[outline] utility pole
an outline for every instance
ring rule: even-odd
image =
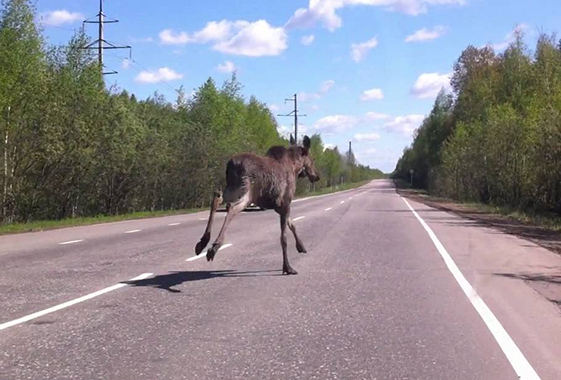
[[[303,117],[308,115],[302,114],[298,114],[298,109],[297,94],[294,94],[293,98],[285,99],[285,105],[287,101],[291,101],[294,102],[294,110],[291,112],[285,115],[280,114],[276,116],[282,116],[284,117],[289,116],[293,116],[294,118],[294,145],[296,145],[298,141],[298,117],[301,116]]]
[[[117,46],[110,43],[105,40],[104,31],[104,25],[111,23],[118,23],[119,21],[115,19],[106,19],[107,16],[104,13],[103,6],[104,0],[99,0],[99,13],[94,17],[97,19],[90,19],[83,21],[83,27],[87,24],[98,24],[98,39],[83,47],[83,49],[94,49],[98,51],[98,59],[101,70],[103,75],[117,74],[117,71],[103,72],[104,66],[104,50],[111,49],[111,50],[118,49],[129,49],[129,56],[130,56],[132,47],[127,45],[125,46]]]

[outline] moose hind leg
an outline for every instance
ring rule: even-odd
[[[225,232],[229,224],[235,216],[245,209],[248,203],[249,197],[245,196],[236,203],[227,203],[227,214],[222,227],[219,234],[217,238],[211,247],[207,252],[207,261],[213,261],[216,254],[224,242]]]
[[[296,228],[292,219],[292,218],[289,217],[287,222],[290,229],[296,241],[296,247],[298,252],[301,253],[307,253],[307,251],[297,234]]]
[[[286,230],[288,215],[284,212],[280,213],[281,231],[281,245],[283,253],[283,274],[294,275],[298,274],[290,265],[288,260],[287,249],[287,245]]]

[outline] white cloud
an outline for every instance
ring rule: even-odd
[[[380,100],[384,98],[383,92],[382,90],[378,88],[374,88],[374,89],[367,90],[363,92],[360,99],[363,101]]]
[[[515,40],[515,36],[517,32],[522,32],[528,29],[530,27],[526,24],[522,23],[522,24],[517,25],[513,30],[506,34],[505,39],[505,40],[499,43],[490,45],[492,48],[497,51],[501,51],[505,49]]]
[[[289,29],[294,28],[308,28],[313,26],[317,23],[321,23],[327,30],[333,31],[342,26],[342,19],[336,12],[345,7],[358,5],[383,7],[387,10],[400,12],[412,15],[419,15],[428,11],[429,6],[446,5],[456,4],[457,5],[464,5],[467,0],[309,0],[309,4],[307,8],[299,8],[284,26]]]
[[[436,26],[431,30],[426,29],[428,28],[423,28],[406,37],[405,42],[420,42],[433,40],[438,38],[442,36],[447,32],[447,28],[443,26]]]
[[[268,24],[265,20],[260,20],[252,23],[244,22],[237,33],[232,38],[217,43],[213,48],[218,51],[225,53],[255,57],[264,56],[275,56],[281,54],[287,47],[287,36],[286,32],[283,28],[273,27]]]
[[[311,112],[312,111],[316,111],[320,109],[320,107],[316,105],[314,105],[310,107]]]
[[[232,73],[237,70],[237,68],[233,62],[229,61],[225,61],[224,63],[218,65],[216,69],[221,72],[224,73]]]
[[[270,25],[264,20],[259,20],[254,22],[222,20],[218,22],[214,21],[207,23],[204,28],[190,35],[185,32],[181,32],[177,33],[170,29],[163,30],[159,35],[161,44],[174,45],[182,45],[190,43],[213,43],[213,49],[227,54],[240,55],[255,57],[264,56],[275,56],[281,54],[287,47],[287,32],[281,27],[274,27]]]
[[[161,67],[156,72],[144,71],[140,72],[135,78],[135,82],[142,83],[156,83],[162,81],[172,81],[182,79],[183,75],[178,73],[171,69],[167,67]]]
[[[324,145],[324,150],[329,149],[333,149],[337,146],[335,144],[327,143],[325,144]]]
[[[380,137],[380,135],[376,133],[358,133],[354,135],[354,140],[357,141],[374,141],[379,139]]]
[[[71,24],[85,19],[85,16],[83,14],[76,12],[71,12],[67,10],[57,10],[53,11],[46,12],[41,14],[42,23],[46,25],[55,26],[60,26],[66,24]]]
[[[124,59],[121,64],[122,68],[126,70],[130,68],[131,64],[131,61],[128,59]]]
[[[270,111],[274,113],[274,112],[278,112],[280,109],[280,107],[278,105],[274,104],[270,104],[269,106],[268,104],[268,109],[269,107]]]
[[[434,73],[424,73],[419,76],[410,92],[415,96],[420,99],[435,98],[443,87],[447,91],[450,87],[450,83],[451,73],[444,74]]]
[[[340,132],[354,128],[358,122],[358,120],[356,117],[347,115],[331,115],[318,120],[313,125],[314,129],[318,131],[323,131],[329,133]]]
[[[317,100],[328,93],[335,85],[335,81],[333,80],[325,80],[320,86],[319,92],[311,93],[302,92],[298,94],[298,100],[302,102],[308,102],[312,100]]]
[[[307,46],[311,45],[314,41],[315,40],[315,36],[313,35],[306,35],[308,36],[303,36],[300,41],[301,44]]]
[[[388,122],[384,126],[384,128],[390,131],[400,133],[408,137],[411,137],[414,131],[420,126],[424,119],[424,115],[412,114],[413,115],[399,116]]]
[[[353,43],[351,46],[351,56],[354,61],[358,63],[364,59],[368,51],[376,47],[378,43],[377,37],[374,37],[369,40],[365,42],[359,43]]]
[[[390,116],[385,114],[374,112],[367,112],[365,115],[364,119],[368,121],[381,120],[388,119],[389,117]]]
[[[186,44],[192,41],[188,35],[184,32],[176,33],[170,29],[166,29],[159,33],[160,42],[165,45],[179,45]]]

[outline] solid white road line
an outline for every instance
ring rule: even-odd
[[[130,234],[139,232],[142,231],[138,229],[136,230],[132,230],[124,232],[126,234]]]
[[[328,207],[330,208],[327,208],[323,211],[328,211],[332,209],[332,207]]]
[[[180,223],[172,223],[168,224],[168,226],[176,226],[182,224]]]
[[[208,218],[199,218],[199,220],[204,221],[204,220],[208,220]]]
[[[534,369],[527,360],[508,333],[490,309],[473,288],[463,275],[451,257],[432,230],[413,208],[405,198],[402,198],[408,207],[427,232],[432,241],[443,259],[447,267],[452,274],[471,303],[479,314],[501,348],[519,378],[525,380],[538,380],[540,378]]]
[[[12,321],[0,324],[0,331],[14,326],[37,318],[54,312],[85,301],[96,297],[120,288],[128,286],[124,283],[120,283],[115,285],[114,285],[87,295],[41,311],[34,313]],[[131,279],[129,281],[141,280],[153,275],[153,273],[145,273],[141,275]]]
[[[293,220],[293,221],[297,221],[305,218],[305,216],[302,216],[298,217],[294,219]]]
[[[67,245],[81,242],[85,241],[82,239],[80,240],[75,240],[63,242],[59,243],[59,245]]]
[[[189,262],[192,261],[206,257],[207,251],[209,250],[206,250],[202,252],[198,256],[194,256],[187,259],[185,261]],[[233,245],[234,244],[226,244],[222,246],[221,246],[218,251],[220,251],[229,247]]]

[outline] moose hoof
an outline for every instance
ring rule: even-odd
[[[200,254],[207,245],[210,239],[210,233],[205,233],[201,239],[197,244],[195,248],[195,252],[197,256]]]
[[[207,252],[206,258],[207,256],[207,261],[213,261],[217,251],[218,251],[219,246],[215,245],[213,245]]]
[[[284,274],[289,275],[297,275],[298,273],[297,271],[292,268],[293,267],[287,266],[289,267],[283,267],[283,276]]]
[[[297,245],[296,247],[298,252],[301,253],[307,253],[307,251],[303,245]]]

